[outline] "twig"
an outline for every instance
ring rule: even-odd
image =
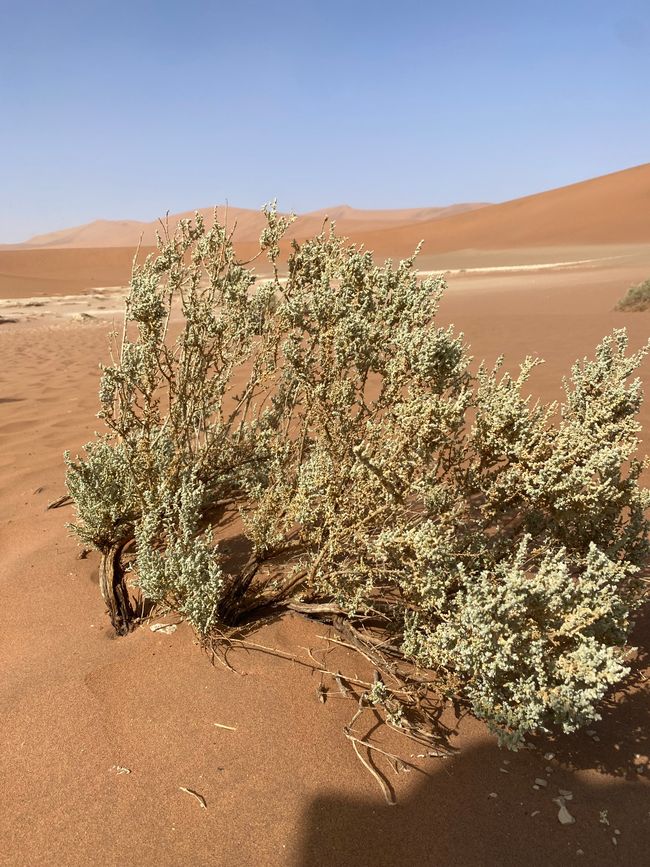
[[[387,721],[387,725],[401,735],[412,740],[416,743],[429,747],[431,746],[431,743],[437,743],[436,736],[416,726],[409,726],[408,729],[402,726],[397,726]],[[440,757],[450,757],[453,753],[449,752],[447,753],[441,753]]]
[[[343,677],[339,671],[336,672],[335,679],[340,691],[344,696],[349,697],[353,695],[351,691],[347,686],[344,681]]]
[[[335,638],[324,636],[317,636],[338,645],[344,647],[354,650],[359,653],[369,662],[374,666],[378,666],[379,665],[387,671],[397,684],[401,684],[403,681],[395,675],[388,663],[381,659],[373,658],[368,651],[366,651],[356,644],[346,642]]]
[[[311,669],[328,675],[335,679],[336,673],[320,665],[301,658],[295,655],[266,646],[236,638],[224,638],[224,640],[232,644],[236,644],[245,649],[249,649],[258,650],[283,659],[302,665]],[[345,679],[348,683],[365,688],[371,688],[373,684],[368,681],[364,681],[356,678],[346,677]]]
[[[396,799],[391,787],[378,771],[368,760],[363,757],[358,745],[362,744],[368,748],[372,748],[370,745],[353,735],[351,730],[357,718],[363,713],[366,693],[360,696],[357,709],[347,726],[344,727],[344,734],[350,741],[357,756],[363,765],[378,783],[386,800],[389,805],[396,805]]]
[[[342,616],[345,612],[339,606],[328,604],[292,602],[288,602],[283,606],[289,609],[306,615],[328,614]]]
[[[323,663],[318,661],[314,656],[310,647],[299,645],[300,647],[306,651],[308,655],[316,664],[316,666],[320,666],[324,664]]]
[[[375,768],[371,765],[369,761],[364,758],[359,749],[357,739],[352,737],[345,731],[346,736],[351,740],[353,748],[357,756],[363,765],[378,783],[381,789],[387,803],[392,806],[396,805],[396,798],[387,782]]]
[[[72,504],[74,499],[68,495],[62,495],[62,496],[52,501],[46,506],[46,510],[51,510],[55,509]]]
[[[347,730],[346,735],[348,739],[361,745],[368,749],[373,750],[381,754],[390,759],[401,762],[406,766],[416,770],[421,770],[416,765],[409,762],[396,755],[382,749],[368,741],[357,737]]]

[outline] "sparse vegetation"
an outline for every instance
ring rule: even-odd
[[[616,310],[627,311],[644,311],[650,307],[650,278],[640,283],[633,285],[628,289],[626,294],[616,305]]]
[[[631,378],[649,347],[628,355],[626,333],[618,329],[571,369],[561,405],[534,403],[523,393],[537,359],[526,358],[516,376],[482,365],[474,373],[463,335],[435,324],[443,278],[418,279],[413,258],[377,265],[369,252],[348,245],[330,229],[292,250],[286,280],[278,276],[279,241],[287,223],[271,209],[261,244],[274,273],[263,281],[238,262],[225,228],[184,221],[175,236],[160,241],[159,253],[134,269],[123,334],[115,339],[113,363],[104,369],[99,398],[106,431],[86,447],[86,456],[68,459],[67,487],[77,506],[76,535],[102,552],[102,586],[114,626],[123,633],[135,618],[123,568],[148,600],[173,605],[206,637],[284,605],[329,620],[384,673],[364,695],[396,727],[421,734],[427,719],[426,690],[462,695],[508,746],[518,747],[527,733],[558,727],[568,732],[598,717],[598,702],[627,672],[625,646],[632,616],[644,596],[638,570],[648,561],[648,491],[638,485],[643,465],[636,457],[641,382]],[[226,528],[239,515],[241,522],[238,558],[223,545]]]

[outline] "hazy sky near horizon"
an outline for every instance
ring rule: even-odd
[[[0,244],[99,218],[149,220],[163,214],[229,201],[233,206],[256,207],[276,196],[282,209],[304,211],[345,202],[359,208],[414,207],[468,201],[502,201],[650,161],[650,3],[646,0],[524,0],[468,0],[464,2],[356,0],[254,2],[210,0],[0,0]]]

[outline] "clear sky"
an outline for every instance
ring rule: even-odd
[[[413,207],[467,201],[501,201],[650,161],[650,0],[455,0],[346,0],[155,0],[0,0],[0,242],[18,241],[37,233],[104,218],[152,219],[161,214],[227,201],[241,207],[256,207],[276,196],[281,208],[302,211],[342,203],[364,208]]]

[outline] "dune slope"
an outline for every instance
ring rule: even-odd
[[[150,222],[123,220],[97,220],[87,224],[32,237],[21,245],[14,245],[19,248],[61,249],[67,248],[135,247],[140,243],[144,246],[156,245],[156,233],[173,232],[181,219],[194,217],[196,211],[188,211],[162,217]],[[339,205],[299,215],[288,230],[288,237],[303,238],[318,232],[326,218],[337,221],[340,233],[347,234],[352,231],[366,231],[375,228],[384,228],[438,219],[483,207],[479,202],[444,207],[386,210],[358,210],[346,205]],[[266,221],[260,209],[255,210],[219,205],[217,209],[218,220],[234,230],[234,238],[239,242],[257,241]],[[213,220],[215,207],[197,209],[209,225]]]
[[[362,241],[379,255],[408,255],[420,240],[424,240],[424,253],[469,249],[503,249],[536,246],[557,246],[640,243],[650,243],[650,163],[549,191],[433,221],[425,221],[393,228],[360,233],[354,236],[355,240]]]
[[[303,239],[319,231],[326,216],[337,222],[337,232],[374,251],[378,257],[408,256],[423,239],[422,268],[470,267],[476,263],[476,251],[487,251],[490,265],[543,262],[611,256],[616,246],[650,244],[650,163],[594,179],[496,205],[458,205],[445,208],[362,211],[341,205],[302,215],[291,225],[284,248],[285,255],[291,238]],[[33,238],[27,244],[0,248],[0,297],[25,297],[29,295],[64,294],[98,286],[125,284],[129,277],[134,249],[142,241],[142,256],[152,249],[160,222],[98,221],[87,225]],[[264,219],[260,211],[220,207],[219,218],[235,229],[237,252],[244,261],[254,256]],[[170,216],[168,228],[172,231],[180,217],[192,217],[192,212]],[[208,221],[212,219],[213,208],[200,209]],[[455,251],[451,265],[447,254]],[[535,250],[545,251],[538,259]],[[600,254],[598,245],[608,248]]]

